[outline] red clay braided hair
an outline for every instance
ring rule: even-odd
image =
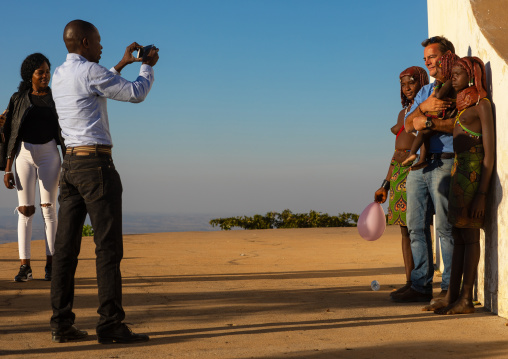
[[[438,64],[441,69],[443,78],[445,82],[451,78],[451,72],[452,68],[455,64],[460,58],[460,57],[450,51],[447,51],[439,60]]]
[[[406,69],[400,73],[399,77],[400,81],[404,76],[411,76],[415,80],[419,81],[420,88],[429,83],[429,79],[427,73],[423,68],[417,66],[413,66]],[[403,108],[407,107],[411,102],[404,94],[401,87],[401,102]]]
[[[469,77],[469,87],[462,90],[457,94],[457,99],[456,106],[459,111],[471,106],[487,96],[486,76],[485,67],[483,61],[477,57],[463,57],[456,62],[455,66],[460,66],[466,71]]]

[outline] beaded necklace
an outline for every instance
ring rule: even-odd
[[[477,133],[464,127],[462,123],[460,121],[460,117],[465,110],[467,110],[467,108],[466,108],[462,110],[461,110],[457,116],[455,122],[455,126],[458,122],[459,126],[471,137],[479,139],[482,135],[481,133]],[[488,99],[489,98],[483,98],[485,99],[490,102]]]

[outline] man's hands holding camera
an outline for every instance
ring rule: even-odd
[[[149,65],[153,67],[157,63],[159,58],[158,53],[159,49],[153,45],[149,45],[144,49],[148,49],[148,53],[145,51],[143,51],[142,56],[142,63],[145,64]]]
[[[141,51],[144,47],[135,42],[131,43],[126,49],[123,57],[120,61],[115,67],[115,70],[120,73],[125,66],[134,62],[141,62],[145,64],[149,65],[153,67],[157,63],[159,58],[158,53],[159,49],[152,45],[148,52],[149,53],[144,53],[142,57],[134,57],[133,54],[134,51]]]

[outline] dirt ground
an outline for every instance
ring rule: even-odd
[[[35,280],[24,283],[12,282],[19,266],[16,243],[0,245],[0,356],[7,358],[226,358],[244,359],[306,358],[311,359],[342,358],[508,358],[508,321],[486,311],[481,306],[471,315],[443,316],[421,311],[422,304],[395,304],[388,299],[391,291],[405,283],[398,227],[388,227],[382,238],[374,242],[367,242],[359,237],[355,228],[311,229],[168,233],[125,236],[125,255],[122,265],[124,300],[127,319],[134,331],[150,335],[150,342],[133,345],[99,345],[95,333],[97,298],[93,242],[91,238],[84,238],[77,272],[75,301],[76,325],[91,334],[86,340],[61,344],[52,343],[49,325],[50,312],[49,293],[50,283],[42,280],[44,270],[44,241],[33,241],[32,264]],[[371,291],[371,280],[378,280],[382,288],[378,291]],[[440,278],[436,276],[435,293],[439,291]]]

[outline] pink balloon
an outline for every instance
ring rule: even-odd
[[[357,228],[359,233],[362,238],[368,241],[374,241],[380,238],[386,228],[386,220],[384,211],[380,204],[375,201],[367,206],[361,214],[358,220],[357,224]]]

